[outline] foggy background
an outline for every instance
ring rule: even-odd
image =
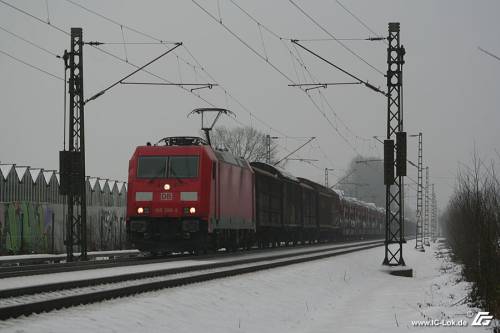
[[[304,64],[319,82],[353,82],[347,76],[274,35],[295,39],[331,39],[300,42],[348,71],[384,90],[386,82],[383,75],[356,57],[314,24],[288,1],[240,1],[234,2],[260,23],[258,24],[229,0],[196,0],[217,19],[215,21],[192,1],[78,1],[53,0],[27,1],[1,0],[0,5],[0,26],[50,51],[46,52],[0,29],[0,50],[60,77],[64,75],[62,59],[55,58],[69,48],[70,37],[53,28],[58,26],[69,33],[71,27],[82,27],[84,40],[117,43],[98,46],[124,60],[119,60],[88,46],[84,46],[84,94],[88,98],[135,69],[126,61],[141,66],[173,45],[143,44],[157,41],[126,28],[133,28],[165,41],[180,41],[184,45],[151,66],[149,70],[173,82],[194,83],[217,83],[222,86],[194,91],[215,106],[231,109],[236,115],[236,119],[222,118],[219,124],[229,127],[247,125],[280,138],[276,140],[281,157],[314,136],[318,138],[300,151],[295,157],[318,159],[312,164],[290,160],[285,167],[294,174],[324,183],[324,168],[331,168],[329,183],[334,184],[343,178],[354,156],[382,158],[383,148],[372,136],[386,136],[387,99],[361,85],[334,86],[309,91],[309,97],[300,89],[287,86],[290,82],[269,65],[275,66],[295,82],[313,83],[297,59],[302,59]],[[500,1],[337,1],[332,0],[308,1],[296,0],[295,3],[338,39],[365,38],[375,36],[358,19],[379,35],[387,37],[387,23],[395,21],[401,23],[401,42],[406,48],[404,71],[404,130],[411,134],[423,133],[424,166],[430,165],[430,182],[436,184],[438,204],[442,209],[453,190],[457,170],[463,163],[468,164],[475,149],[486,163],[499,162],[500,120],[499,104],[500,62],[478,50],[478,46],[500,55],[499,23]],[[136,146],[168,136],[199,135],[200,118],[186,116],[193,109],[210,105],[187,91],[173,86],[141,86],[119,85],[85,106],[87,175],[126,181],[128,160]],[[0,162],[58,170],[58,151],[63,149],[63,81],[42,73],[16,61],[0,51]],[[344,40],[344,44],[380,71],[386,73],[386,43],[379,41]],[[417,163],[417,138],[408,138],[408,158]],[[162,82],[150,75],[139,73],[129,81]],[[261,59],[221,25],[219,20],[269,62]],[[10,7],[7,2],[52,25],[45,24]],[[416,200],[414,190],[410,188],[408,203],[414,207]],[[116,22],[95,15],[74,4],[79,4]],[[416,169],[408,164],[409,176],[416,180]]]

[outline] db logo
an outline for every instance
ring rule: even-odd
[[[473,321],[471,324],[471,326],[489,326],[493,318],[493,316],[488,314],[490,313],[488,312],[478,312]]]
[[[164,192],[166,193],[160,193],[160,200],[173,200],[173,193],[169,192]]]

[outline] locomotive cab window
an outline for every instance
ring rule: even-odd
[[[169,177],[176,178],[194,178],[198,176],[198,160],[199,160],[198,156],[171,156],[169,166]]]
[[[199,156],[142,156],[138,158],[137,177],[140,178],[194,178],[198,177],[198,166]]]
[[[160,156],[141,156],[138,161],[137,176],[139,178],[165,178],[167,174],[167,170],[168,158]]]

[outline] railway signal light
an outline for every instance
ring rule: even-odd
[[[406,176],[407,174],[407,132],[397,132],[396,135],[396,172],[397,176]]]
[[[67,195],[76,193],[80,193],[82,186],[81,180],[84,179],[82,167],[82,153],[79,151],[68,151],[60,151],[59,157],[60,167],[59,166],[60,174],[60,194]]]
[[[384,140],[384,184],[387,185],[393,185],[394,183],[394,141],[392,140]]]

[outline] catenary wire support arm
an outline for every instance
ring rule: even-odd
[[[357,163],[364,163],[366,164],[370,162],[382,162],[385,160],[381,159],[369,159],[365,160],[359,160],[354,162]]]
[[[85,100],[84,104],[86,104],[91,101],[101,96],[109,90],[116,86],[116,85],[120,84],[125,80],[150,65],[171,52],[183,44],[180,42],[173,47],[168,50],[157,57],[153,59],[144,65],[138,68],[132,72],[121,79],[115,82],[86,100]]]
[[[412,161],[407,159],[406,161],[411,165],[418,169],[418,165],[413,162]]]
[[[500,61],[500,57],[480,47],[478,47],[479,50],[484,53]]]
[[[373,139],[377,140],[379,143],[384,144],[384,143],[381,139],[380,140],[378,136],[373,136]]]
[[[292,39],[291,42],[296,45],[297,45],[309,53],[332,66],[343,73],[347,75],[355,80],[359,83],[364,85],[368,88],[385,96],[387,96],[387,93],[383,91],[379,88],[371,84],[367,81],[361,79],[340,67],[311,50],[299,43],[297,39]]]
[[[330,82],[328,83],[304,83],[292,84],[288,84],[288,86],[293,87],[299,87],[318,86],[323,86],[326,88],[327,86],[336,85],[352,85],[363,84],[360,82]]]
[[[308,141],[303,144],[287,155],[278,161],[273,164],[274,165],[278,165],[278,164],[292,155],[311,142],[317,137],[311,137]]]
[[[308,91],[322,88],[325,89],[327,88],[327,85],[321,84],[317,85],[308,87],[310,88],[305,88],[305,92],[309,92]]]
[[[297,39],[297,41],[306,42],[316,42],[335,41],[383,41],[387,39],[384,37],[369,37],[371,36],[364,38],[303,38]],[[286,40],[290,40],[292,39],[280,38]]]
[[[290,84],[287,86],[293,87],[297,87],[301,88],[306,87],[310,87],[304,89],[306,93],[307,92],[314,89],[324,88],[325,90],[328,86],[339,85],[357,85],[362,83],[360,82],[335,82],[331,83],[314,83],[294,84]]]
[[[205,88],[211,89],[215,87],[220,85],[213,83],[177,83],[155,82],[120,82],[120,84],[125,85],[138,85],[169,86],[177,86],[182,87],[189,86],[193,86],[196,87],[189,90],[192,92],[201,89],[207,89]]]
[[[192,92],[196,90],[205,89],[209,88],[207,89],[213,89],[211,88],[215,85],[211,84],[204,84],[206,85],[201,85],[198,87],[196,87],[189,90]]]

